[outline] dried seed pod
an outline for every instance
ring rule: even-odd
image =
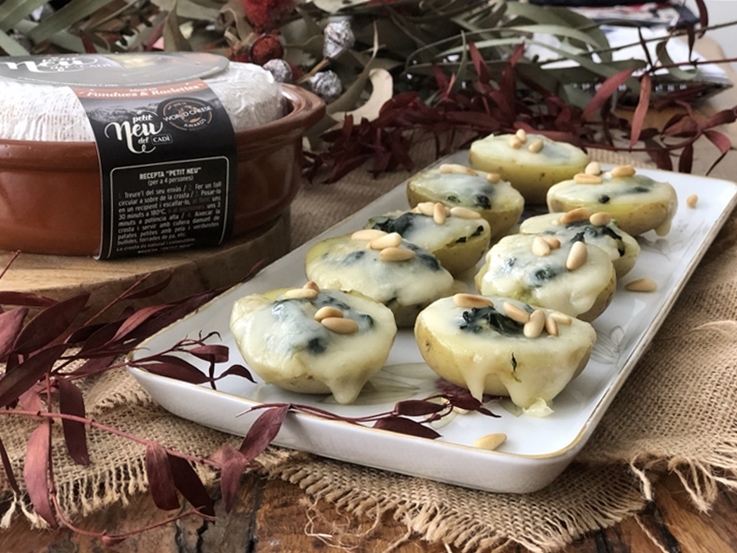
[[[333,318],[342,318],[343,314],[341,310],[335,307],[331,306],[322,306],[314,315],[314,319],[319,322],[326,318],[332,317]]]
[[[523,144],[523,143],[516,135],[511,137],[510,138],[508,142],[509,146],[514,149],[520,149]]]
[[[560,325],[568,326],[572,324],[572,317],[568,315],[558,311],[554,311],[547,316],[553,319]]]
[[[527,141],[527,134],[525,130],[520,128],[516,131],[515,136],[523,143]]]
[[[596,212],[589,217],[589,221],[592,225],[597,226],[606,226],[611,223],[612,219],[611,214],[604,212]]]
[[[550,246],[547,241],[540,236],[536,236],[533,240],[531,250],[532,248],[532,253],[539,257],[544,257],[549,255],[551,250]]]
[[[658,287],[656,282],[649,278],[642,278],[631,281],[625,285],[625,289],[629,291],[640,292],[652,292],[656,291]]]
[[[464,207],[457,206],[450,208],[450,215],[463,219],[473,220],[474,219],[480,219],[481,215],[477,212],[473,210]]]
[[[386,235],[387,233],[384,231],[376,229],[364,229],[353,232],[350,239],[357,240],[365,240],[370,241],[381,237]]]
[[[358,323],[354,320],[342,317],[328,317],[321,320],[321,324],[331,331],[338,334],[351,334],[356,333],[359,329]]]
[[[694,194],[687,196],[686,203],[686,205],[690,208],[695,208],[698,202],[698,195]]]
[[[552,336],[559,336],[558,324],[554,317],[547,316],[545,321],[545,325],[544,327],[547,333]]]
[[[401,244],[402,240],[400,233],[393,232],[380,237],[374,239],[369,243],[369,247],[374,250],[381,250],[392,247],[397,247]]]
[[[546,319],[545,312],[537,308],[530,316],[528,322],[524,326],[523,333],[528,338],[535,338],[540,336],[545,325]]]
[[[577,173],[574,177],[574,181],[578,184],[589,184],[591,185],[602,184],[602,180],[600,176],[595,175],[591,175],[584,173]]]
[[[286,291],[283,295],[285,299],[315,299],[318,295],[318,291],[308,288],[296,288]]]
[[[589,209],[584,207],[580,207],[569,211],[562,215],[558,220],[560,224],[565,225],[578,221],[585,220],[589,219],[593,212]]]
[[[543,149],[544,145],[543,141],[540,139],[536,139],[528,146],[528,150],[532,153],[538,153]]]
[[[487,173],[486,176],[487,180],[493,184],[497,183],[501,180],[501,176],[497,173]]]
[[[612,169],[610,173],[613,178],[622,178],[631,177],[635,175],[636,171],[634,167],[630,165],[620,165],[622,166],[617,166]]]
[[[549,245],[550,249],[556,249],[560,248],[561,244],[560,240],[556,237],[548,235],[541,235],[540,237]]]
[[[474,441],[474,446],[478,448],[492,451],[498,448],[501,444],[505,442],[507,438],[506,434],[502,433],[492,433],[484,436]]]
[[[465,308],[474,308],[493,307],[494,305],[491,300],[482,296],[468,293],[456,293],[453,297],[454,304],[458,307]]]
[[[530,318],[530,314],[528,312],[509,302],[504,302],[503,307],[506,316],[519,323],[524,324],[528,322]]]
[[[601,164],[597,161],[592,161],[584,168],[584,173],[588,175],[597,176],[601,174]]]
[[[380,258],[385,261],[393,262],[406,261],[415,257],[415,252],[407,248],[399,247],[385,247],[380,252]]]
[[[441,225],[445,224],[447,217],[444,204],[438,203],[434,204],[433,216],[432,214],[433,220],[437,225]]]
[[[572,246],[566,260],[566,268],[570,271],[575,270],[585,264],[587,259],[588,251],[585,243],[581,241],[577,241]]]

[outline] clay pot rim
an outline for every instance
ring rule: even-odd
[[[23,168],[43,171],[52,166],[58,171],[73,164],[75,169],[87,164],[98,164],[97,149],[94,141],[37,141],[0,139],[0,168]],[[318,96],[296,85],[282,84],[282,94],[291,109],[285,116],[268,123],[236,132],[236,141],[237,145],[248,144],[256,155],[263,149],[258,146],[271,147],[274,141],[280,142],[293,139],[302,134],[321,119],[325,112],[325,104]],[[62,154],[43,162],[38,159],[39,148],[49,148]]]

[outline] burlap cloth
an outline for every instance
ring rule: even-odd
[[[555,481],[541,492],[525,495],[480,492],[336,462],[272,447],[261,458],[264,476],[281,478],[300,485],[312,498],[329,500],[350,513],[375,515],[377,511],[391,510],[398,521],[429,540],[441,540],[468,552],[518,543],[538,552],[555,551],[587,531],[609,526],[643,509],[650,496],[650,483],[661,470],[677,471],[698,507],[705,510],[714,499],[719,485],[737,487],[737,293],[737,218],[732,217],[682,294],[669,317],[579,458]],[[56,481],[63,506],[68,512],[82,516],[147,489],[142,448],[103,432],[90,431],[92,466],[85,468],[72,464],[58,438],[54,452]],[[89,385],[85,393],[89,415],[99,421],[184,451],[206,456],[228,439],[237,444],[239,440],[179,419],[158,408],[123,370],[105,375]],[[294,247],[345,217],[405,179],[408,173],[397,173],[377,179],[359,171],[332,185],[306,184],[292,208],[293,240]],[[31,423],[16,420],[3,423],[0,433],[18,475]],[[40,522],[21,497],[5,502],[0,524],[7,526],[14,515],[22,512],[33,522]],[[601,151],[594,154],[602,161],[622,161]],[[432,159],[429,153],[418,159],[418,167]]]

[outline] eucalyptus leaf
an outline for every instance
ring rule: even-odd
[[[0,49],[8,55],[13,56],[17,56],[28,55],[29,53],[24,47],[6,33],[0,29]]]
[[[666,70],[677,79],[685,81],[690,81],[695,79],[697,75],[697,70],[692,71],[684,70],[679,67],[667,67]],[[657,43],[655,50],[656,50],[656,55],[659,62],[664,65],[670,65],[674,63],[667,50],[667,40]]]
[[[0,30],[7,31],[14,27],[16,23],[30,16],[33,11],[47,3],[47,0],[7,0],[0,3]]]
[[[83,42],[79,37],[67,31],[61,31],[50,37],[49,42],[54,45],[66,51],[83,53],[85,51]],[[22,20],[14,25],[15,30],[27,36],[34,29],[40,24],[29,20]]]
[[[28,38],[35,43],[41,42],[50,38],[57,33],[68,29],[88,16],[111,3],[114,0],[72,0],[72,1],[40,23],[39,25],[28,34]]]

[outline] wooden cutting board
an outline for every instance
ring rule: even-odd
[[[0,291],[8,291],[32,293],[56,299],[65,299],[87,291],[91,292],[88,313],[95,314],[145,275],[149,275],[145,287],[164,281],[171,275],[171,282],[153,297],[131,300],[136,307],[166,303],[184,298],[203,291],[224,289],[234,285],[246,278],[255,266],[264,266],[287,253],[290,246],[290,219],[288,212],[283,214],[269,227],[229,242],[218,248],[106,261],[100,261],[87,257],[20,254],[0,280]],[[2,251],[0,255],[0,268],[5,267],[14,253]]]

